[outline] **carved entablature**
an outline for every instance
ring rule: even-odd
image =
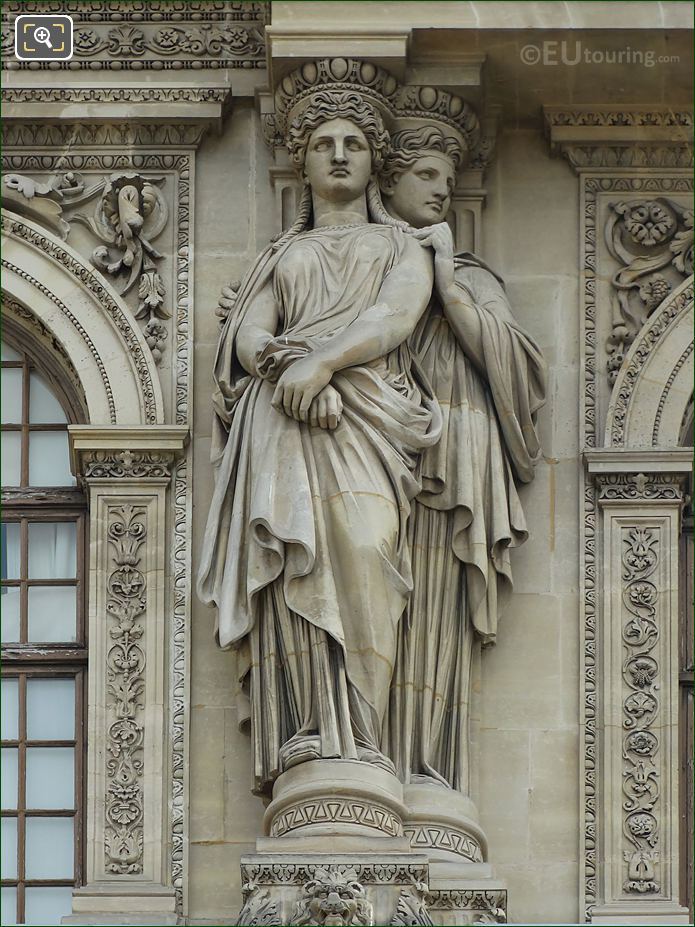
[[[553,153],[561,153],[577,172],[599,169],[638,170],[660,168],[693,168],[692,130],[694,114],[688,110],[625,104],[621,106],[576,106],[571,108],[556,106],[544,106],[545,128]]]
[[[117,0],[114,2],[69,2],[60,5],[60,13],[70,15],[74,22],[74,53],[71,60],[62,62],[19,62],[14,56],[14,19],[19,14],[52,12],[55,5],[45,2],[7,2],[2,6],[2,68],[9,70],[42,70],[56,67],[61,70],[162,71],[237,69],[261,68],[265,66],[264,24],[269,19],[269,4],[262,2],[227,2],[223,0],[178,0],[174,2],[128,2]]]

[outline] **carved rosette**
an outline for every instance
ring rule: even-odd
[[[140,567],[142,546],[147,536],[146,509],[132,504],[109,507],[107,534],[111,552],[111,569],[107,581],[108,595],[106,609],[111,620],[109,630],[110,645],[106,653],[108,695],[106,706],[108,720],[106,776],[106,818],[104,854],[106,871],[116,874],[141,874],[144,831],[143,776],[144,703],[142,697],[145,687],[144,675],[146,658],[143,641],[145,631],[142,619],[147,607],[147,590],[146,579]]]
[[[609,213],[604,235],[609,254],[621,266],[612,276],[612,331],[607,340],[609,382],[614,383],[627,351],[644,322],[681,282],[693,272],[693,210],[667,197],[642,198],[609,203]]]

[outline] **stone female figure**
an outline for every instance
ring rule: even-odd
[[[535,414],[545,399],[545,367],[539,348],[514,320],[501,281],[471,253],[455,256],[446,217],[462,151],[447,129],[431,123],[397,132],[381,180],[387,210],[421,231],[419,237],[435,249],[435,288],[431,302],[410,342],[441,407],[443,421],[441,441],[424,451],[421,463],[422,490],[414,504],[409,526],[414,586],[399,633],[397,665],[392,688],[388,727],[389,752],[403,781],[431,781],[469,793],[469,719],[470,679],[473,647],[495,641],[498,617],[512,589],[510,549],[524,542],[528,533],[515,482],[530,482],[541,451],[535,428]]]
[[[411,499],[420,489],[414,473],[420,453],[439,438],[439,407],[414,375],[407,341],[429,301],[433,277],[431,254],[385,213],[372,174],[381,166],[389,139],[378,112],[356,92],[322,90],[303,101],[290,124],[288,146],[305,182],[298,221],[276,245],[263,252],[247,276],[222,334],[215,367],[217,443],[214,459],[216,481],[203,550],[199,584],[201,598],[218,606],[218,643],[239,648],[240,674],[249,695],[256,792],[268,792],[276,775],[298,762],[322,758],[360,759],[393,769],[379,747],[395,656],[397,626],[412,586],[406,532]]]

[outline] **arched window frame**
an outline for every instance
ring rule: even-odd
[[[2,748],[17,757],[17,808],[2,808],[2,822],[16,821],[16,867],[13,878],[3,878],[3,924],[22,923],[28,918],[38,922],[31,912],[32,903],[41,901],[38,890],[65,889],[67,914],[73,888],[83,882],[86,730],[86,682],[88,655],[86,600],[87,503],[83,492],[75,486],[30,486],[29,456],[31,434],[66,430],[68,425],[29,423],[31,371],[39,373],[59,401],[70,425],[84,421],[83,410],[69,384],[61,383],[55,366],[8,325],[3,327],[3,341],[22,357],[20,361],[2,361],[2,368],[22,370],[22,422],[2,425],[3,436],[8,431],[21,434],[21,485],[2,487],[2,523],[19,525],[20,570],[18,578],[2,579],[3,588],[19,590],[19,640],[2,640],[2,679],[16,682],[16,729],[3,734]],[[42,579],[31,576],[28,568],[30,525],[51,523],[75,523],[75,578]],[[33,738],[27,707],[38,681],[74,679],[74,729],[71,737],[46,738],[45,731],[40,738]],[[73,750],[73,778],[72,801],[61,807],[37,807],[27,794],[28,760],[36,762],[32,750]],[[75,623],[73,639],[44,641],[29,639],[29,591],[42,587],[75,587]],[[27,865],[27,835],[38,820],[48,822],[68,818],[74,819],[72,874],[67,859],[59,859],[53,872],[32,871]]]

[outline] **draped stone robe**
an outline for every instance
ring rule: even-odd
[[[533,419],[545,396],[545,367],[539,348],[515,321],[499,279],[472,255],[455,258],[455,280],[463,298],[475,311],[480,327],[484,369],[478,369],[457,336],[456,318],[447,319],[436,294],[410,341],[441,407],[443,422],[441,441],[424,452],[420,467],[423,489],[414,504],[409,525],[414,587],[399,632],[397,664],[392,688],[386,734],[388,750],[403,781],[426,777],[464,792],[469,790],[468,749],[471,658],[474,645],[495,641],[498,618],[513,588],[509,551],[527,539],[526,524],[515,481],[530,482],[541,450]]]
[[[389,766],[380,753],[380,736],[395,659],[397,627],[412,585],[407,529],[410,501],[421,487],[414,473],[421,451],[437,442],[441,421],[437,403],[417,379],[407,343],[369,364],[347,368],[334,374],[331,382],[343,400],[343,416],[334,432],[298,422],[270,405],[276,379],[292,360],[341,331],[376,302],[383,279],[398,263],[405,239],[399,229],[373,224],[359,227],[321,228],[301,233],[276,254],[264,252],[244,282],[234,312],[223,333],[216,363],[217,450],[214,462],[216,482],[204,542],[199,580],[200,598],[218,606],[218,643],[239,649],[240,673],[250,698],[256,791],[267,792],[282,767],[282,749],[290,743],[310,742],[316,756],[366,759]],[[281,315],[280,330],[260,358],[260,378],[251,378],[237,363],[234,344],[242,320],[253,316],[255,298],[270,287]]]

